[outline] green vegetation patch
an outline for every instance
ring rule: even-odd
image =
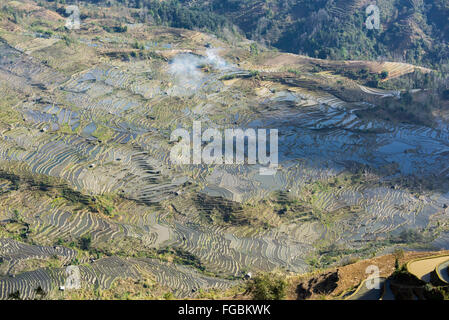
[[[282,275],[274,273],[263,273],[255,276],[248,284],[248,291],[252,296],[254,300],[281,300],[286,297],[287,283],[286,279]]]

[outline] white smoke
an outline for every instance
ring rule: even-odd
[[[204,84],[207,79],[207,75],[201,70],[201,66],[209,66],[218,71],[224,71],[230,68],[229,64],[217,54],[217,49],[207,49],[205,57],[194,55],[189,53],[185,54],[181,54],[174,58],[170,64],[169,71],[174,77],[177,83],[182,86],[191,90],[194,89],[199,89]]]
[[[229,64],[217,54],[217,50],[215,49],[210,49],[206,50],[206,62],[211,65],[216,69],[221,71],[226,70],[230,68]]]
[[[180,85],[188,87],[198,87],[203,81],[204,76],[203,72],[199,68],[202,63],[203,58],[190,54],[181,54],[176,57],[170,64],[169,72],[175,77],[175,79]]]

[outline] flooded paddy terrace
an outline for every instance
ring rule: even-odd
[[[373,242],[397,236],[405,230],[420,229],[431,235],[425,244],[447,247],[447,226],[449,195],[441,190],[423,190],[419,192],[400,183],[404,176],[447,179],[448,128],[446,124],[435,127],[365,119],[357,115],[356,111],[372,107],[373,103],[346,101],[321,88],[295,86],[260,80],[249,70],[245,70],[221,57],[220,50],[206,51],[202,54],[180,53],[170,59],[128,60],[101,59],[94,65],[67,76],[4,42],[0,42],[0,82],[21,93],[24,100],[10,108],[22,115],[22,121],[3,127],[0,136],[0,163],[9,170],[61,179],[73,190],[92,197],[111,196],[117,198],[111,216],[102,214],[23,189],[10,191],[6,180],[0,200],[0,220],[11,219],[17,210],[22,222],[27,224],[34,244],[22,250],[21,244],[11,242],[10,247],[18,247],[16,261],[56,254],[64,256],[64,265],[74,258],[72,250],[52,247],[58,239],[77,239],[90,234],[93,246],[107,251],[128,241],[141,250],[174,248],[193,255],[202,263],[203,270],[146,257],[126,256],[123,252],[91,263],[87,257],[81,272],[86,283],[106,289],[118,278],[138,278],[145,272],[155,275],[157,282],[174,289],[178,296],[191,296],[197,289],[228,288],[247,271],[269,271],[277,268],[298,273],[310,270],[308,259],[324,246],[334,242],[350,251],[364,248]],[[170,163],[170,133],[177,128],[191,128],[193,121],[201,121],[203,128],[255,128],[278,129],[280,167],[274,176],[260,176],[258,166],[234,165],[193,165],[177,166]],[[25,299],[34,297],[33,288],[39,284],[45,291],[62,284],[63,268],[45,269],[23,272],[12,278],[6,270],[0,280],[0,297],[4,298],[18,289]],[[227,224],[228,215],[250,222]],[[297,216],[284,215],[277,211],[279,204]],[[254,206],[260,206],[259,216],[248,216]],[[6,260],[14,254],[2,250],[0,256]],[[208,222],[207,217],[213,221],[222,214],[225,218],[220,223]],[[272,196],[281,191],[284,201]],[[217,210],[229,206],[229,213]]]

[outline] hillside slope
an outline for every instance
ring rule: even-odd
[[[298,1],[288,0],[266,2],[262,1],[215,0],[193,1],[185,0],[184,3],[193,7],[204,7],[227,17],[241,28],[248,37],[289,52],[306,54],[314,57],[338,59],[376,59],[380,57],[399,59],[412,63],[431,65],[436,65],[449,59],[449,4],[443,0],[398,0],[390,1],[382,0],[376,1],[380,11],[380,30],[368,30],[365,25],[366,17],[365,9],[372,2],[364,0],[302,0]]]
[[[213,292],[234,294],[248,272],[264,274],[275,271],[286,277],[338,265],[349,258],[366,258],[394,248],[436,250],[449,248],[449,169],[448,165],[449,97],[432,82],[438,79],[433,70],[409,64],[361,60],[351,61],[320,59],[268,49],[236,34],[220,37],[210,33],[161,25],[171,5],[157,12],[162,21],[143,22],[144,9],[88,2],[80,4],[81,29],[65,28],[67,4],[53,1],[0,1],[0,299],[31,299],[45,292],[45,298],[194,298]],[[177,140],[171,134],[181,127],[191,132],[194,121],[200,121],[203,129],[223,131],[230,128],[278,130],[279,167],[271,176],[263,175],[264,163],[207,164],[177,164],[169,157]],[[80,291],[62,291],[68,266],[78,266],[82,283]],[[415,90],[402,85],[410,79]]]

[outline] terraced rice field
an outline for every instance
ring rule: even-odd
[[[449,260],[446,261],[440,264],[436,267],[437,273],[441,280],[442,280],[447,284],[449,284]]]
[[[438,190],[417,190],[404,184],[403,178],[411,176],[449,178],[447,159],[449,131],[447,123],[441,122],[436,127],[363,118],[356,112],[373,108],[375,99],[401,99],[401,93],[359,86],[355,81],[345,83],[350,93],[345,95],[333,84],[341,78],[324,73],[285,77],[281,65],[258,65],[243,54],[238,65],[230,57],[238,49],[249,53],[249,42],[230,44],[205,34],[168,28],[155,29],[135,26],[146,36],[142,49],[136,49],[128,34],[108,33],[99,40],[87,33],[74,35],[73,43],[57,34],[44,39],[25,29],[20,36],[6,31],[0,35],[0,88],[7,87],[17,99],[4,107],[8,113],[16,115],[16,120],[0,115],[0,272],[0,298],[5,299],[18,291],[22,299],[34,299],[38,287],[49,293],[64,284],[66,266],[76,263],[80,266],[83,287],[110,288],[117,279],[140,279],[150,276],[178,297],[193,297],[202,289],[224,290],[241,282],[246,273],[279,270],[285,273],[300,273],[312,270],[311,258],[333,243],[344,251],[371,254],[372,243],[381,243],[382,250],[395,245],[394,241],[406,230],[419,230],[429,236],[420,244],[443,247],[449,244],[444,236],[447,229],[449,193]],[[192,129],[192,121],[201,121],[202,129],[259,128],[279,130],[279,168],[273,176],[261,176],[259,165],[176,165],[170,162],[171,134],[175,128]],[[66,67],[64,49],[75,55],[81,52],[90,58],[78,65]],[[59,266],[50,265],[29,270],[31,262],[52,260],[58,260]],[[360,291],[356,297],[380,297],[379,292]],[[289,55],[292,64],[300,64],[304,57]],[[35,182],[31,177],[47,177],[51,183]],[[90,247],[82,249],[79,244],[88,237]],[[149,44],[149,38],[154,42],[171,42],[165,46]],[[426,271],[426,266],[417,268],[420,273]],[[398,65],[397,75],[405,70]],[[359,4],[348,4],[348,10]],[[204,48],[210,41],[212,48]]]
[[[142,259],[122,259],[113,257],[98,260],[86,265],[79,265],[82,287],[96,287],[104,289],[110,288],[116,279],[140,279],[145,274],[155,274],[157,281],[170,287],[177,297],[190,296],[200,289],[219,289],[224,290],[231,286],[234,282],[204,276],[191,268],[162,263],[158,260]],[[27,259],[42,259],[55,256],[62,257],[61,262],[67,265],[75,256],[75,251],[62,247],[51,247],[29,246],[4,238],[0,256],[9,268],[1,268],[6,271],[5,275],[0,275],[0,299],[5,299],[19,291],[21,299],[35,299],[39,286],[44,292],[48,293],[65,284],[67,277],[65,268],[51,268],[41,269],[15,274],[10,272],[14,266]]]
[[[47,247],[43,246],[34,246],[28,245],[9,239],[4,238],[0,240],[0,256],[2,259],[2,266],[1,264],[2,273],[7,274],[11,274],[15,273],[14,270],[17,265],[24,261],[32,259],[42,259],[56,257],[60,258],[62,263],[65,264],[69,263],[76,255],[76,250],[71,249],[60,246]]]
[[[410,273],[414,274],[418,278],[427,282],[430,282],[430,276],[431,272],[435,270],[435,268],[441,264],[442,263],[447,262],[448,258],[448,256],[443,256],[441,257],[436,257],[420,260],[410,262],[407,266]]]

